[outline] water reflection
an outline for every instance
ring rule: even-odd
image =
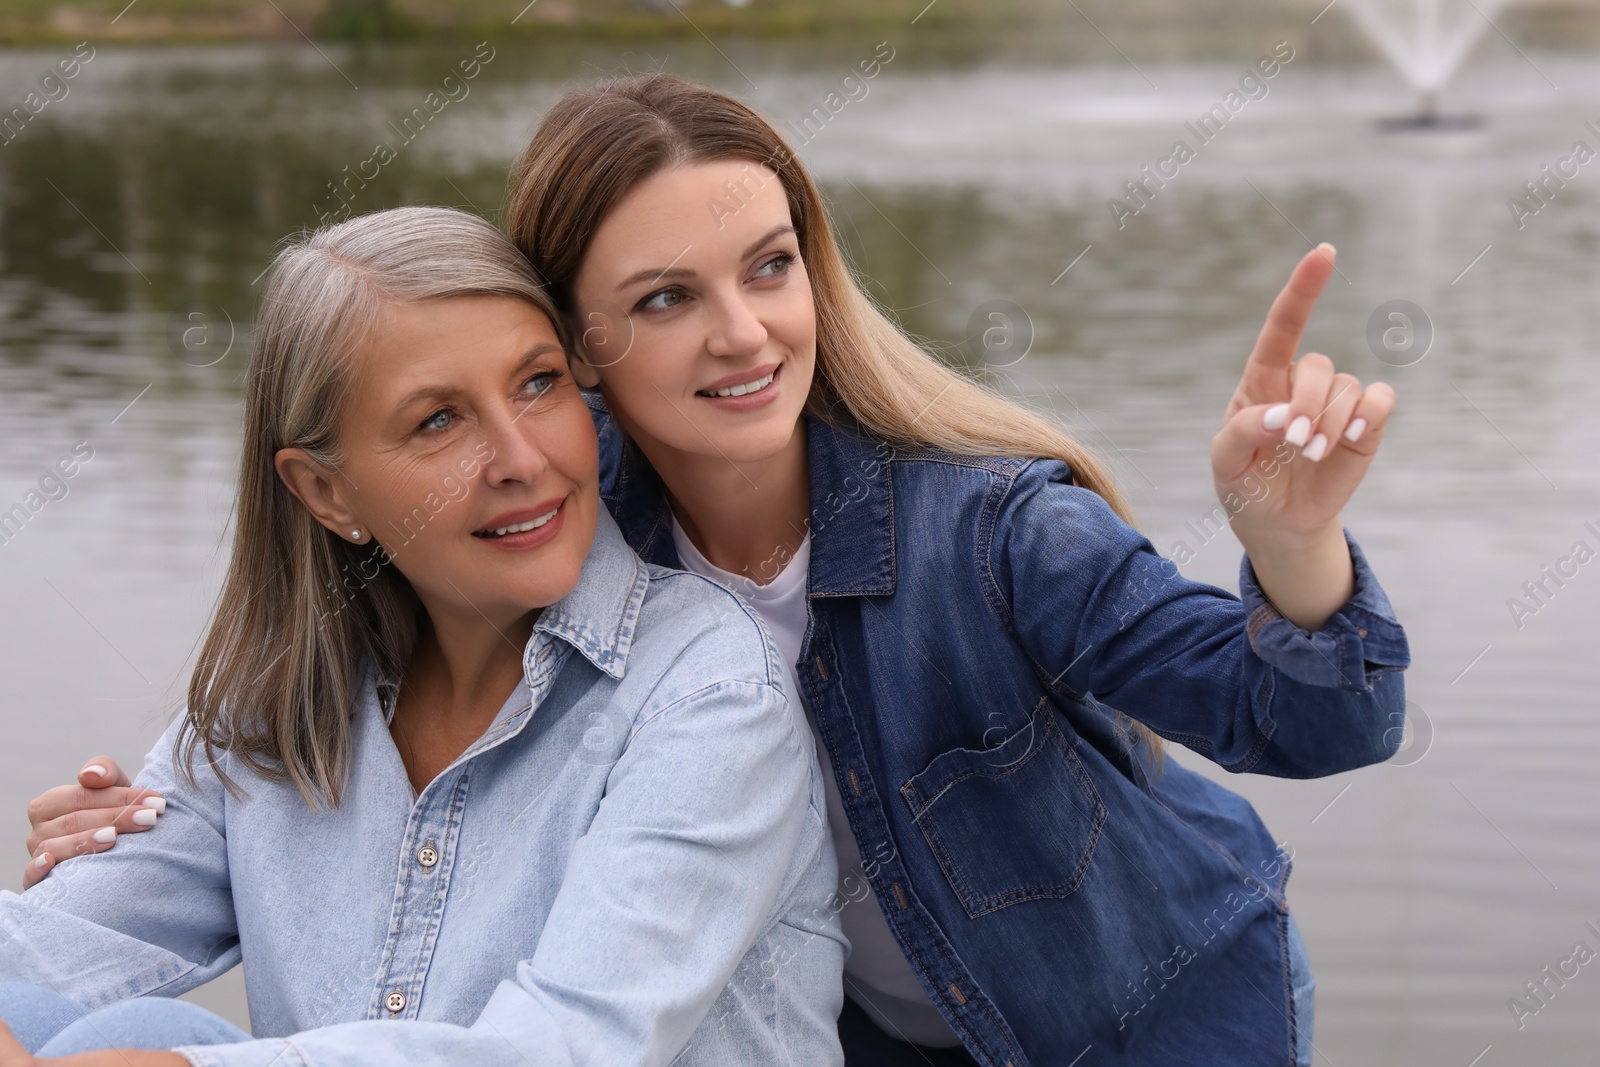
[[[805,149],[835,209],[840,235],[881,301],[950,359],[1059,415],[1111,458],[1155,546],[1167,551],[1212,504],[1207,448],[1269,299],[1300,252],[1322,238],[1340,245],[1340,266],[1307,340],[1363,379],[1390,381],[1402,402],[1380,460],[1346,516],[1411,632],[1410,695],[1434,727],[1425,759],[1315,783],[1230,778],[1297,853],[1293,894],[1319,978],[1318,1044],[1331,1063],[1465,1064],[1492,1043],[1491,1062],[1532,1062],[1589,1048],[1600,981],[1577,981],[1519,1031],[1505,1005],[1541,967],[1569,953],[1600,885],[1589,842],[1600,833],[1591,769],[1600,757],[1591,648],[1600,578],[1582,571],[1518,630],[1505,603],[1597,520],[1595,178],[1582,174],[1520,229],[1505,203],[1600,116],[1600,62],[1500,49],[1452,84],[1453,104],[1488,116],[1481,129],[1430,135],[1383,134],[1374,122],[1404,99],[1386,69],[1332,64],[1310,50],[1122,228],[1106,203],[1226,88],[1253,54],[1216,62],[1047,66],[920,55],[911,47]],[[133,766],[174,707],[225,558],[240,382],[258,276],[282,236],[313,222],[330,180],[371,153],[386,124],[411,111],[472,45],[360,52],[267,48],[103,52],[66,99],[0,152],[0,411],[8,430],[0,464],[0,507],[21,499],[58,458],[87,441],[95,456],[0,552],[0,633],[13,752],[0,796],[0,828],[21,840],[21,801],[104,749]],[[805,112],[867,49],[852,41],[805,53],[731,45],[727,56],[680,43],[625,59],[603,49],[500,50],[471,87],[358,193],[355,210],[426,201],[497,213],[509,160],[562,87],[618,64],[675,69],[740,92],[779,121]],[[1431,352],[1411,367],[1389,366],[1367,347],[1370,313],[1395,298],[1417,303],[1437,331]],[[1034,335],[1025,359],[988,360],[966,340],[974,310],[1001,299],[1024,311]],[[1226,536],[1204,546],[1186,572],[1235,590],[1238,545]],[[0,94],[25,83],[53,57],[27,52],[0,57]],[[236,987],[213,999],[239,1012]]]

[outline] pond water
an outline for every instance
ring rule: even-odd
[[[1339,245],[1339,264],[1305,342],[1360,378],[1392,383],[1400,402],[1381,455],[1345,516],[1409,631],[1412,738],[1395,763],[1313,782],[1230,776],[1185,753],[1176,756],[1246,794],[1297,858],[1290,891],[1318,978],[1318,1063],[1436,1065],[1593,1062],[1600,970],[1585,966],[1517,1020],[1507,1003],[1600,926],[1600,730],[1595,717],[1600,563],[1555,583],[1544,577],[1581,541],[1600,549],[1600,376],[1596,372],[1600,163],[1585,165],[1518,217],[1507,204],[1582,141],[1600,149],[1600,59],[1492,44],[1449,88],[1445,110],[1481,117],[1476,127],[1391,133],[1377,123],[1409,103],[1391,71],[1301,50],[1140,207],[1122,188],[1163,157],[1237,83],[1257,52],[1184,62],[922,55],[908,38],[875,79],[803,144],[857,264],[906,325],[956,361],[1061,418],[1110,458],[1155,546],[1195,550],[1185,573],[1236,591],[1240,548],[1228,532],[1203,544],[1191,532],[1214,503],[1207,449],[1268,304],[1298,256],[1320,239]],[[20,843],[25,800],[103,750],[133,769],[175,708],[226,559],[241,380],[256,281],[275,242],[334,205],[328,183],[390,143],[397,155],[355,198],[355,211],[423,201],[498,213],[508,163],[560,90],[601,71],[666,67],[736,91],[782,124],[806,115],[876,43],[789,48],[680,41],[640,49],[499,47],[469,87],[408,140],[397,126],[474,47],[469,43],[358,51],[329,46],[98,50],[61,98],[0,149],[0,511],[25,498],[60,458],[78,455],[77,473],[0,548],[0,660],[8,741],[0,792],[0,829]],[[66,49],[0,54],[0,103],[17,102]],[[966,340],[975,312],[1005,300],[1017,345],[984,354]],[[1384,349],[1388,302],[1407,301],[1413,344]],[[238,972],[196,997],[244,1019]],[[14,846],[5,885],[19,884],[23,850]],[[1522,585],[1543,580],[1548,594],[1530,601]]]

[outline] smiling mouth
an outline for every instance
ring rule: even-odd
[[[763,377],[747,382],[716,390],[705,390],[697,391],[697,395],[708,397],[727,397],[740,396],[761,391],[772,384],[777,371],[773,370]]]
[[[543,526],[556,516],[559,511],[559,506],[544,515],[520,524],[488,530],[475,531],[472,536],[487,539],[494,539],[518,533],[526,532]]]

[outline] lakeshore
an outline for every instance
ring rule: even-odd
[[[93,40],[144,44],[261,41],[303,42],[310,39],[369,41],[457,38],[490,39],[622,41],[742,37],[780,39],[853,36],[896,27],[1025,37],[1043,32],[1053,38],[1096,46],[1131,35],[1173,59],[1207,53],[1226,40],[1272,38],[1306,26],[1313,18],[1336,42],[1352,34],[1337,20],[1320,20],[1323,0],[1081,0],[1068,6],[1051,0],[750,0],[405,0],[10,0],[0,12],[0,48]],[[1542,48],[1592,48],[1600,44],[1600,0],[1519,0],[1500,16],[1496,25],[1516,40]]]

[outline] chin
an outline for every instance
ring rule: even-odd
[[[773,458],[790,446],[799,430],[802,411],[798,408],[791,411],[775,411],[768,414],[758,423],[744,427],[740,433],[728,434],[729,440],[716,442],[728,457],[736,462],[758,463]]]
[[[573,565],[570,575],[570,580],[553,580],[553,576],[546,573],[540,576],[541,580],[521,588],[513,588],[499,594],[508,597],[529,611],[537,611],[556,603],[571,593],[578,583],[580,568]]]

